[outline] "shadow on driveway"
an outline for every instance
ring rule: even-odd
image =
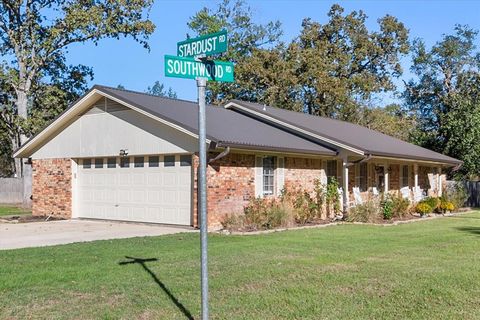
[[[194,319],[191,313],[173,294],[165,285],[156,275],[146,264],[148,262],[155,262],[159,260],[156,258],[136,258],[128,256],[124,256],[129,261],[122,261],[117,264],[121,265],[138,264],[150,275],[153,280],[164,292],[169,298],[176,307],[184,314],[187,319]]]

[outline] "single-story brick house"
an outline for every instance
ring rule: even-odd
[[[33,179],[33,215],[55,215],[70,218],[94,218],[197,226],[196,201],[196,170],[198,162],[197,103],[96,85],[43,130],[24,144],[13,156],[32,159]],[[207,106],[207,140],[210,159],[215,160],[207,167],[209,227],[217,227],[225,214],[241,211],[252,197],[277,196],[284,187],[313,188],[314,180],[324,176],[337,178],[344,191],[344,205],[348,207],[353,186],[358,187],[364,196],[373,188],[388,192],[405,187],[420,187],[430,194],[442,194],[442,169],[460,165],[461,161],[408,143],[355,124],[234,100],[221,107]]]

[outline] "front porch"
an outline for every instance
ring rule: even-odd
[[[442,164],[401,160],[374,158],[354,161],[344,157],[337,166],[339,171],[338,178],[339,184],[343,190],[348,190],[348,193],[343,193],[343,205],[345,210],[350,206],[361,203],[381,194],[395,194],[407,198],[412,202],[416,202],[427,196],[433,196],[438,197],[442,195],[442,190],[446,182],[446,177],[442,170]]]

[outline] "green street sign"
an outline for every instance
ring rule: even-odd
[[[234,82],[234,66],[232,62],[216,61],[198,61],[193,58],[165,55],[164,63],[165,65],[165,76],[172,77],[193,79],[200,78],[205,78],[212,81],[229,82]]]
[[[191,57],[201,55],[211,55],[228,51],[227,50],[227,30],[221,30],[223,31],[202,36],[195,38],[185,40],[177,43],[177,56],[184,57]]]

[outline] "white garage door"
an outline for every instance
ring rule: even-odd
[[[79,217],[105,219],[185,225],[191,225],[191,172],[191,155],[167,155],[165,156],[150,156],[80,159],[78,169],[77,194],[78,200],[77,211]]]

